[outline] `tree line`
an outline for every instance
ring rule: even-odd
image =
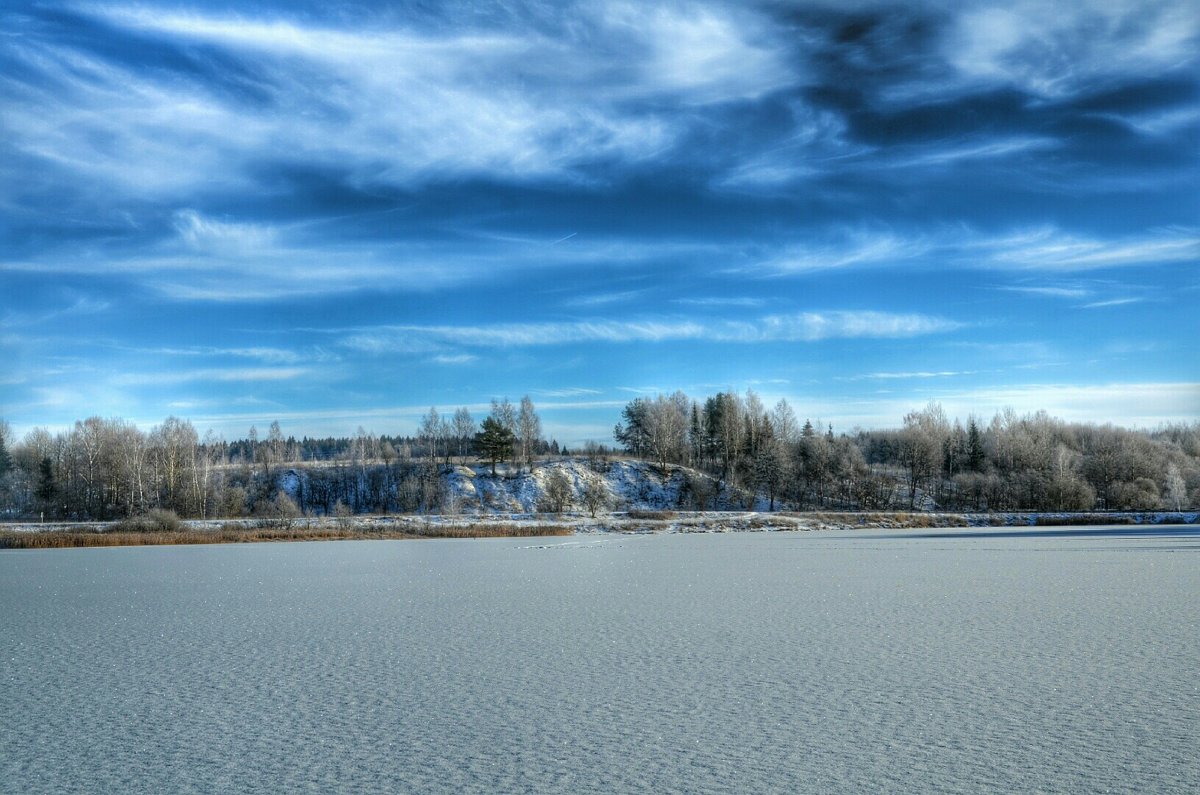
[[[974,416],[951,421],[937,402],[908,413],[897,430],[859,430],[838,434],[806,419],[802,424],[786,399],[767,409],[752,390],[743,395],[726,391],[697,401],[682,393],[635,399],[626,405],[613,436],[628,454],[665,464],[681,464],[700,469],[720,479],[729,489],[764,495],[773,509],[779,499],[800,508],[930,509],[985,511],[1179,510],[1200,505],[1200,423],[1169,425],[1151,432],[1058,420],[1043,412],[1021,415],[1008,408],[985,422]]]
[[[481,428],[465,406],[446,417],[431,407],[412,436],[376,436],[360,427],[354,436],[317,439],[285,437],[278,420],[263,434],[251,426],[245,438],[227,442],[210,431],[202,438],[190,421],[172,416],[146,433],[124,419],[93,417],[77,421],[69,431],[54,433],[39,427],[15,442],[8,423],[0,419],[0,517],[86,520],[123,518],[161,509],[196,518],[349,513],[434,511],[446,507],[447,497],[440,469],[453,461],[484,460],[493,466],[509,460],[531,467],[536,459],[564,453],[556,441],[543,439],[541,420],[528,395],[515,406],[508,399],[494,400]],[[289,475],[299,468],[304,477]]]
[[[1024,415],[1006,409],[985,422],[976,417],[950,420],[936,402],[907,414],[898,429],[842,431],[800,418],[785,399],[768,409],[753,391],[692,398],[682,392],[632,400],[623,409],[613,437],[625,454],[663,467],[681,465],[702,471],[749,508],[760,498],[768,508],[931,509],[984,511],[1181,510],[1200,505],[1200,422],[1144,431],[1058,420],[1042,412]],[[262,436],[253,426],[244,438],[228,442],[209,431],[202,438],[190,421],[171,416],[147,432],[120,418],[90,417],[59,433],[37,428],[16,441],[8,424],[0,419],[0,516],[8,518],[116,519],[164,508],[186,517],[211,518],[256,515],[439,511],[450,505],[443,470],[452,463],[483,462],[494,473],[502,461],[532,469],[536,460],[570,454],[554,440],[546,441],[534,403],[526,396],[516,404],[496,399],[480,424],[465,406],[445,415],[432,407],[411,435],[377,436],[359,428],[354,436],[294,439],[275,421]],[[582,452],[597,460],[609,452],[604,445],[589,441]],[[697,479],[691,507],[706,508],[705,486]]]

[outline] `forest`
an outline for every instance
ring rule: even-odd
[[[449,508],[444,473],[453,464],[479,465],[496,474],[496,464],[509,464],[498,476],[561,457],[585,457],[593,467],[604,467],[613,456],[633,457],[663,468],[678,465],[712,476],[725,493],[759,497],[771,509],[1011,511],[1115,511],[1186,510],[1200,506],[1200,422],[1166,425],[1150,431],[1066,422],[1040,412],[1022,415],[1007,409],[990,418],[950,419],[936,402],[906,414],[896,428],[841,431],[804,419],[783,399],[768,409],[754,392],[722,392],[696,400],[682,392],[632,400],[622,410],[610,444],[592,441],[573,451],[544,438],[537,409],[527,396],[517,404],[495,400],[480,424],[465,407],[445,415],[432,408],[409,435],[377,436],[361,428],[351,437],[317,438],[286,436],[277,421],[262,436],[253,426],[243,439],[228,441],[208,431],[202,438],[190,421],[171,416],[147,432],[120,418],[89,417],[58,433],[37,427],[18,440],[0,419],[0,516],[6,519],[109,520],[166,510],[186,518],[440,512]]]

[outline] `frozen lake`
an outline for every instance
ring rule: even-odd
[[[1089,531],[902,531],[845,536],[817,533],[621,536],[476,541],[358,542],[0,552],[0,793],[319,792],[761,792],[1194,791],[1200,772],[1200,541],[1192,527]]]

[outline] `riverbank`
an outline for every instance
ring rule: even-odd
[[[248,543],[290,541],[530,537],[606,533],[712,533],[782,531],[834,531],[982,527],[1177,524],[1200,523],[1199,512],[1068,513],[780,512],[776,513],[736,512],[631,511],[593,516],[574,514],[445,515],[380,515],[292,520],[184,520],[171,527],[156,527],[135,522],[42,523],[11,523],[0,525],[0,549]]]

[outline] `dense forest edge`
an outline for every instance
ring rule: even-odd
[[[622,410],[610,443],[589,442],[572,451],[544,437],[534,402],[497,400],[479,423],[465,407],[445,416],[432,408],[411,435],[375,435],[360,428],[352,437],[295,439],[274,422],[262,436],[252,427],[244,438],[228,441],[210,431],[202,438],[190,421],[171,416],[147,432],[120,418],[89,417],[60,433],[38,428],[15,440],[7,423],[0,420],[0,519],[21,524],[109,522],[102,530],[166,539],[141,543],[200,543],[217,529],[207,524],[204,539],[188,541],[189,521],[229,520],[221,530],[229,540],[281,540],[293,537],[375,537],[447,535],[528,535],[531,525],[502,523],[496,514],[541,514],[546,532],[567,532],[552,516],[600,517],[649,511],[762,513],[830,512],[908,516],[1097,514],[1105,523],[1152,512],[1187,512],[1200,505],[1200,422],[1165,425],[1152,430],[1067,422],[1040,412],[950,419],[936,402],[908,413],[896,429],[841,431],[800,417],[785,400],[768,409],[753,391],[694,399],[681,392],[631,400]],[[364,532],[348,519],[375,515],[491,517],[484,522],[416,523]],[[989,518],[954,520],[991,525]]]

